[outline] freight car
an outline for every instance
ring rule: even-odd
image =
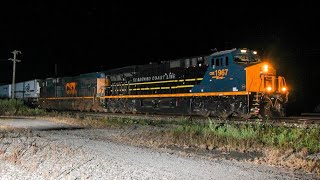
[[[38,100],[40,96],[40,85],[42,81],[39,79],[34,79],[32,80],[31,80],[15,83],[15,98],[23,100],[27,105],[36,106],[38,105]],[[12,88],[12,84],[7,84],[5,85],[1,85],[0,88],[0,98],[4,98],[6,99],[11,98]]]
[[[7,84],[3,85],[1,85],[0,88],[0,98],[5,99],[11,98],[11,85]]]
[[[261,61],[256,51],[245,49],[231,49],[212,53],[214,54],[185,58],[140,65],[129,66],[97,73],[93,73],[76,77],[51,79],[47,79],[42,87],[40,106],[44,108],[103,111],[117,113],[156,113],[179,114],[225,117],[235,116],[247,118],[252,117],[262,117],[285,116],[285,107],[288,100],[288,88],[286,85],[285,78],[281,76],[277,76],[275,68],[269,63]]]

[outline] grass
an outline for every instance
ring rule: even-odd
[[[202,123],[195,122],[183,117],[171,120],[165,120],[161,119],[157,120],[150,120],[147,118],[136,119],[128,117],[107,117],[99,120],[87,117],[79,121],[73,121],[76,123],[82,123],[80,125],[98,128],[112,127],[113,128],[120,128],[133,125],[163,127],[169,127],[167,131],[164,131],[164,137],[170,137],[174,144],[181,145],[199,146],[205,144],[212,147],[229,147],[230,149],[243,151],[259,149],[267,147],[285,150],[286,149],[292,149],[297,152],[304,148],[310,153],[316,153],[320,152],[320,126],[308,127],[303,127],[295,126],[291,127],[274,125],[268,122],[263,123],[259,122],[243,123],[233,123],[229,122],[219,123],[209,119],[206,123],[202,122]],[[69,115],[61,115],[67,117]]]
[[[22,100],[6,99],[1,99],[0,102],[0,115],[4,115],[9,116],[16,115],[31,116],[44,115],[46,112],[44,110],[36,108],[33,109],[26,106]]]
[[[308,127],[297,127],[277,126],[267,123],[254,123],[246,124],[224,123],[216,123],[209,119],[207,124],[189,124],[187,123],[169,131],[178,144],[190,144],[188,143],[204,144],[208,143],[217,146],[228,146],[234,149],[255,149],[263,147],[273,147],[281,149],[287,149],[291,148],[298,151],[305,147],[310,153],[316,153],[320,152],[320,126]]]
[[[180,147],[186,146],[210,149],[214,149],[226,151],[255,152],[262,152],[264,156],[253,161],[259,164],[264,163],[291,168],[298,170],[302,170],[318,174],[320,177],[320,159],[311,157],[314,155],[316,156],[320,151],[320,126],[318,125],[312,127],[300,126],[294,126],[290,127],[286,126],[278,126],[273,124],[256,122],[243,124],[230,123],[217,123],[208,118],[208,123],[204,124],[186,123],[170,130],[167,133],[164,137],[167,137],[166,141],[172,141],[170,143]]]

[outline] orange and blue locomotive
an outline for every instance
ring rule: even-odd
[[[266,117],[285,116],[285,107],[288,100],[288,89],[286,85],[285,78],[281,76],[277,76],[275,68],[271,64],[261,61],[256,51],[245,49],[231,49],[212,53],[211,55],[191,57],[141,65],[126,66],[126,67],[99,72],[99,77],[93,75],[90,87],[94,88],[92,93],[85,96],[75,93],[72,96],[68,95],[57,97],[47,97],[42,98],[42,107],[47,108],[49,104],[55,103],[64,104],[64,108],[72,105],[73,109],[80,109],[76,104],[81,105],[80,101],[86,102],[86,105],[90,104],[96,109],[88,108],[88,110],[95,110],[117,113],[117,112],[128,113],[152,113],[165,114],[200,115],[204,116],[229,117],[233,116],[240,117]],[[80,84],[74,81],[68,81],[64,85],[66,90],[68,85],[71,83],[76,91]]]

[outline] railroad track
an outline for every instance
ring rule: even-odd
[[[305,124],[320,124],[320,116],[310,116],[302,115],[300,116],[296,116],[284,117],[276,118],[272,119],[272,121],[276,121],[284,123],[288,123]]]
[[[63,112],[67,113],[72,116],[78,118],[95,118],[100,119],[113,117],[116,118],[128,118],[135,119],[156,120],[175,121],[184,120],[188,120],[201,123],[208,122],[208,118],[203,117],[199,116],[173,115],[161,114],[133,114],[111,113],[106,113],[88,112],[68,111]],[[259,118],[250,119],[230,118],[224,119],[212,117],[210,119],[214,121],[223,123],[228,122],[250,123],[257,122],[277,124],[308,124],[306,125],[320,124],[320,114],[312,113],[302,114],[300,116],[280,117],[276,118],[266,119],[257,119]]]

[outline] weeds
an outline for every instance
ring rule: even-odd
[[[44,115],[45,113],[45,111],[37,108],[33,109],[27,107],[22,100],[2,99],[4,100],[0,100],[0,115],[4,115],[8,116],[13,115],[20,115],[33,116]]]
[[[180,126],[175,129],[171,130],[171,135],[175,138],[177,143],[184,143],[190,142],[198,144],[203,144],[209,141],[217,145],[228,145],[235,149],[240,149],[249,148],[255,149],[261,147],[274,147],[282,149],[286,149],[291,148],[297,151],[301,150],[303,148],[307,148],[308,152],[315,153],[320,151],[320,128],[319,126],[311,128],[303,127],[295,127],[275,126],[271,124],[265,123],[236,124],[230,123],[217,123],[209,119],[207,124],[203,125],[195,124],[185,124]]]

